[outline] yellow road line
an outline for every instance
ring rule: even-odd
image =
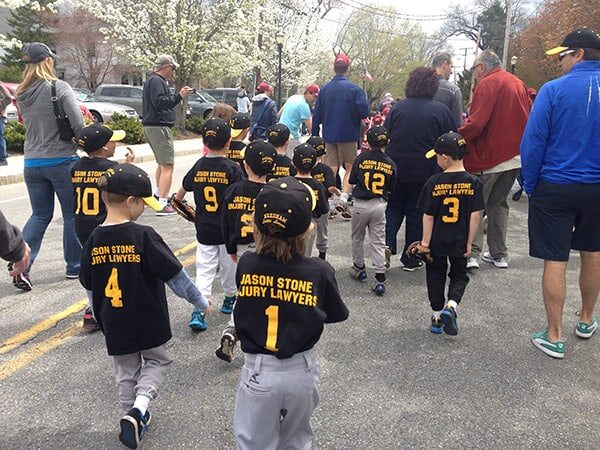
[[[0,365],[0,382],[24,367],[29,365],[55,348],[63,344],[69,339],[82,331],[81,323],[77,322],[64,329],[57,333],[37,344],[32,348],[18,355],[5,363]]]
[[[63,310],[58,312],[47,318],[35,324],[31,327],[11,337],[4,341],[0,342],[0,355],[8,352],[28,342],[36,337],[40,334],[50,329],[66,318],[83,310],[87,305],[87,299],[83,299]],[[188,252],[197,247],[197,242],[194,242],[179,249],[174,252],[175,256],[179,256]],[[195,255],[184,260],[181,264],[185,267],[194,262]]]

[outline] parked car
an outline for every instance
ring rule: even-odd
[[[83,102],[90,112],[96,122],[109,122],[114,113],[118,113],[127,117],[138,119],[139,117],[135,109],[129,106],[108,102],[99,102],[91,92],[81,89],[73,89],[76,97],[78,101]]]
[[[237,110],[237,94],[240,90],[236,88],[216,88],[214,89],[204,89],[204,92],[206,92],[216,99],[218,102],[225,103],[233,107]]]
[[[200,90],[197,90],[188,96],[187,103],[191,110],[191,116],[200,116],[206,119],[212,111],[217,100],[212,97],[211,95],[204,91]]]
[[[132,107],[136,111],[140,118],[143,116],[143,87],[117,84],[103,84],[98,86],[95,93],[95,100],[101,102],[108,102],[115,103]],[[189,106],[186,110],[186,117],[191,117],[191,109]]]

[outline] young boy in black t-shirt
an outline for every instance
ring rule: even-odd
[[[395,184],[397,169],[392,159],[384,153],[385,147],[388,143],[389,139],[388,131],[382,126],[377,126],[370,129],[367,135],[367,140],[371,149],[358,155],[352,167],[349,179],[349,183],[354,186],[352,193],[354,199],[354,205],[352,217],[352,245],[353,265],[349,273],[351,277],[359,281],[365,281],[367,277],[364,255],[364,242],[366,230],[369,229],[369,238],[376,282],[372,292],[381,297],[385,292],[386,271],[385,260],[385,230],[386,218],[385,214],[389,193]]]
[[[234,314],[237,332],[245,357],[235,401],[234,432],[237,445],[239,449],[306,449],[311,447],[312,433],[310,418],[318,403],[319,368],[315,348],[326,323],[346,321],[349,313],[340,296],[333,267],[323,260],[303,256],[307,236],[311,231],[313,196],[305,184],[291,177],[284,177],[266,184],[257,197],[254,219],[256,252],[247,252],[239,259],[236,276],[239,292]]]
[[[327,217],[329,206],[327,198],[327,191],[324,185],[315,180],[311,175],[311,171],[315,167],[316,161],[316,150],[311,146],[307,144],[299,144],[293,151],[293,163],[297,171],[296,178],[309,186],[313,190],[316,200],[316,205],[312,213],[314,227],[316,227],[318,220],[323,216]],[[315,240],[315,230],[308,237],[305,256],[311,256],[313,247]],[[325,260],[325,254],[319,253],[319,257]]]
[[[268,141],[276,148],[277,154],[275,165],[271,174],[267,177],[267,181],[286,176],[295,176],[297,172],[290,158],[286,154],[290,136],[290,132],[287,126],[278,123],[268,128],[266,134]]]
[[[456,312],[469,280],[466,266],[467,258],[471,253],[471,246],[484,208],[483,187],[478,178],[466,172],[462,160],[467,151],[466,140],[457,132],[449,132],[438,138],[433,149],[426,154],[427,159],[436,156],[438,165],[445,171],[431,177],[423,187],[419,203],[420,209],[424,211],[423,220],[423,234],[421,245],[430,251],[433,262],[426,264],[426,274],[428,294],[433,314],[431,320],[431,332],[437,334],[444,332],[450,335],[457,335],[458,329]],[[445,299],[446,275],[450,279],[449,284],[447,305]],[[448,260],[451,268],[448,273]]]
[[[328,248],[328,218],[333,215],[337,214],[333,200],[334,195],[342,195],[337,187],[334,174],[330,167],[322,162],[323,157],[326,153],[326,147],[325,142],[320,136],[311,136],[305,143],[315,148],[317,159],[315,167],[311,171],[312,177],[326,188],[328,200],[329,214],[322,215],[316,222],[316,245],[320,258],[325,259]]]
[[[246,175],[244,168],[244,150],[246,146],[244,141],[248,136],[251,124],[251,120],[249,115],[245,113],[237,113],[232,116],[230,123],[231,131],[231,140],[227,154],[228,158],[240,164],[243,173],[245,177]]]
[[[223,119],[213,118],[206,121],[201,131],[204,143],[209,152],[197,161],[184,177],[182,185],[175,197],[182,200],[186,192],[193,191],[196,210],[195,225],[198,244],[196,256],[196,284],[206,298],[210,298],[214,279],[219,267],[221,284],[225,297],[220,311],[225,314],[231,314],[236,299],[235,264],[227,252],[221,228],[221,216],[219,209],[224,194],[228,187],[244,178],[239,164],[226,157],[231,137],[231,128]],[[192,314],[189,325],[194,331],[203,331],[207,329],[203,311],[196,309]]]
[[[179,296],[186,299],[197,308],[206,309],[209,305],[205,297],[201,294],[164,241],[151,227],[136,224],[135,220],[143,213],[145,203],[158,211],[164,207],[152,195],[151,182],[146,172],[130,164],[119,164],[107,169],[97,182],[108,211],[104,222],[93,231],[82,251],[80,281],[92,299],[94,315],[104,333],[108,352],[113,357],[120,404],[126,413],[120,420],[120,441],[129,448],[136,449],[150,420],[149,403],[157,396],[162,379],[171,362],[165,344],[172,338],[165,289],[165,282]]]
[[[253,234],[252,217],[255,207],[255,201],[256,197],[265,184],[267,175],[272,171],[276,156],[276,151],[273,145],[260,139],[253,141],[245,148],[243,161],[248,178],[231,185],[226,191],[220,206],[220,210],[222,221],[222,231],[227,252],[236,263],[240,256],[248,251],[254,251],[255,247]],[[228,362],[232,361],[237,339],[233,315],[231,315],[227,327],[223,330],[219,347],[215,353],[217,357]]]
[[[102,124],[97,123],[83,128],[77,144],[89,155],[78,160],[73,166],[71,173],[71,179],[74,187],[75,223],[75,230],[81,245],[85,243],[95,228],[106,219],[106,207],[101,198],[100,191],[97,184],[99,178],[108,168],[113,167],[119,163],[108,159],[114,155],[117,141],[124,139],[126,134],[124,130],[112,130]],[[91,304],[84,310],[83,323],[83,328],[89,332],[98,331],[99,327],[92,314]],[[127,146],[126,162],[131,163],[134,158],[133,150]]]

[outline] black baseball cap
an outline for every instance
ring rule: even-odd
[[[314,148],[316,152],[316,156],[318,157],[322,156],[326,154],[326,148],[325,141],[319,136],[311,136],[306,142],[306,143]]]
[[[88,154],[96,151],[100,149],[110,141],[120,141],[125,138],[126,134],[125,130],[113,130],[100,123],[94,123],[94,124],[87,126],[83,129],[77,142],[80,147]]]
[[[263,140],[255,140],[247,145],[244,150],[244,159],[252,171],[258,176],[264,176],[270,173],[274,166],[277,153],[275,147],[271,144]]]
[[[255,224],[262,233],[277,238],[288,238],[297,236],[307,231],[312,219],[312,211],[316,204],[315,192],[305,184],[293,177],[283,177],[271,181],[264,186],[256,197],[255,206]]]
[[[38,42],[30,43],[24,45],[22,49],[22,59],[26,64],[31,63],[35,63],[43,61],[50,57],[55,59],[57,55],[53,52],[51,50],[46,44]]]
[[[588,28],[583,28],[571,32],[564,38],[560,46],[551,49],[545,52],[548,56],[556,55],[564,51],[571,49],[577,49],[584,48],[600,50],[600,35],[596,32]]]
[[[294,165],[298,170],[305,171],[309,171],[315,166],[317,157],[315,148],[310,145],[306,144],[300,144],[294,148],[292,161]]]
[[[281,147],[288,142],[290,135],[290,130],[285,124],[278,123],[268,128],[266,134],[268,141],[276,147]]]
[[[374,148],[381,148],[386,146],[389,142],[389,135],[388,131],[385,127],[381,126],[375,126],[370,129],[367,134],[367,141],[370,146]]]
[[[251,128],[251,121],[250,116],[246,113],[237,113],[232,116],[230,122],[231,132],[231,136],[235,138],[241,134],[243,130]]]
[[[145,203],[156,211],[162,210],[164,206],[152,195],[152,188],[151,181],[147,173],[140,168],[132,164],[126,163],[119,164],[108,169],[99,179],[106,179],[106,183],[99,183],[100,190],[116,194],[135,197],[142,198]]]
[[[428,151],[425,156],[429,159],[434,157],[437,154],[442,154],[450,156],[454,156],[463,157],[467,152],[467,145],[465,140],[459,133],[453,132],[448,132],[439,137],[436,142],[433,149]]]
[[[204,144],[210,149],[219,150],[223,149],[231,137],[231,128],[222,118],[211,118],[206,121],[201,130],[201,135],[202,135]]]

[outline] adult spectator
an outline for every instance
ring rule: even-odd
[[[250,113],[252,104],[248,97],[245,85],[241,85],[237,95],[236,101],[237,105],[237,112],[244,113]]]
[[[501,61],[496,54],[489,49],[479,54],[473,67],[473,74],[477,84],[473,94],[470,113],[463,126],[459,128],[459,132],[467,140],[468,152],[464,160],[466,169],[480,178],[484,187],[484,198],[487,217],[487,240],[489,251],[481,254],[483,246],[483,221],[481,221],[472,246],[472,256],[468,258],[467,269],[479,268],[478,257],[498,268],[507,268],[509,264],[506,237],[509,209],[507,197],[521,166],[519,151],[519,146],[529,113],[531,104],[525,84],[515,76],[500,68]]]
[[[566,271],[570,249],[579,250],[581,259],[579,282],[582,304],[575,334],[582,338],[590,338],[599,326],[592,314],[600,292],[600,136],[600,92],[597,87],[600,76],[600,36],[590,29],[579,29],[568,34],[560,46],[548,51],[547,55],[558,55],[559,63],[565,75],[544,85],[537,96],[521,144],[522,169],[525,190],[529,197],[529,225],[530,255],[544,260],[542,290],[547,319],[547,329],[534,334],[532,340],[537,347],[550,356],[562,359],[565,350],[562,332],[562,315],[566,294]],[[596,89],[590,88],[595,79]]]
[[[297,94],[288,98],[282,109],[281,116],[279,122],[285,125],[289,128],[291,136],[288,146],[287,154],[291,159],[294,148],[300,144],[300,140],[302,124],[305,124],[308,130],[311,130],[312,126],[311,109],[314,105],[319,93],[319,86],[316,84],[310,84],[305,89],[303,95]]]
[[[383,99],[379,102],[378,107],[378,111],[382,113],[387,108],[391,108],[395,102],[393,95],[390,93],[385,93]]]
[[[0,166],[7,166],[7,158],[6,143],[4,134],[4,130],[6,119],[6,107],[0,109]],[[0,93],[4,98],[9,96],[8,88],[0,82]],[[8,102],[8,97],[6,101]]]
[[[158,217],[177,214],[167,203],[168,196],[170,192],[174,166],[174,147],[171,129],[175,125],[176,116],[175,107],[194,90],[188,86],[182,87],[177,95],[170,91],[168,82],[173,80],[174,71],[180,66],[171,55],[160,55],[155,59],[153,72],[149,75],[144,84],[143,95],[143,116],[142,120],[144,135],[150,146],[157,162],[157,168],[155,174],[155,178],[159,200],[163,206],[162,210],[157,212]]]
[[[257,94],[252,98],[252,116],[251,114],[252,125],[250,131],[250,140],[261,139],[266,139],[266,132],[269,127],[277,123],[277,106],[275,101],[270,98],[273,93],[273,87],[269,84],[265,82],[261,82],[256,90]]]
[[[453,68],[452,59],[450,53],[437,53],[432,60],[432,66],[439,76],[440,80],[439,87],[433,99],[446,105],[454,117],[457,129],[464,123],[463,110],[463,98],[460,89],[454,84],[449,81]]]
[[[322,124],[322,136],[326,143],[327,151],[324,162],[329,165],[336,175],[340,166],[344,166],[345,170],[342,186],[341,202],[344,207],[347,203],[351,188],[348,182],[351,168],[357,153],[359,134],[362,119],[366,118],[369,112],[369,105],[364,91],[346,78],[350,64],[350,59],[343,53],[339,53],[334,60],[334,69],[335,75],[332,80],[323,86],[319,92],[313,113],[312,135],[318,136]]]
[[[9,268],[9,275],[13,277],[13,283],[16,287],[20,283],[28,283],[28,279],[20,276],[27,270],[29,264],[30,252],[30,248],[24,240],[21,233],[17,227],[10,224],[0,210],[0,257],[10,263]]]
[[[84,128],[84,120],[71,87],[63,81],[57,79],[54,68],[54,55],[45,44],[36,42],[24,46],[22,51],[25,67],[22,77],[22,81],[16,91],[17,102],[26,128],[24,147],[24,177],[30,200],[32,212],[23,229],[23,237],[32,249],[29,266],[21,275],[29,280],[29,271],[40,250],[44,234],[53,216],[54,208],[54,196],[58,196],[63,218],[63,251],[66,264],[66,278],[77,278],[79,274],[81,250],[81,245],[76,236],[74,226],[74,193],[70,175],[72,164],[79,158],[76,154],[77,145],[72,138],[66,139],[61,136],[52,101],[54,86],[59,109],[67,116],[73,133],[76,138]]]
[[[396,164],[398,170],[396,184],[388,200],[386,212],[386,258],[389,264],[390,256],[397,253],[397,235],[405,217],[405,243],[400,260],[405,271],[413,271],[421,267],[424,263],[411,260],[406,255],[406,249],[409,244],[422,238],[422,212],[417,208],[421,191],[428,178],[439,170],[436,161],[425,157],[425,153],[433,147],[438,137],[454,129],[454,121],[447,107],[433,99],[439,85],[439,77],[433,69],[425,67],[418,67],[410,73],[405,88],[406,99],[396,102],[384,123],[384,127],[389,131],[390,139],[386,152]]]

